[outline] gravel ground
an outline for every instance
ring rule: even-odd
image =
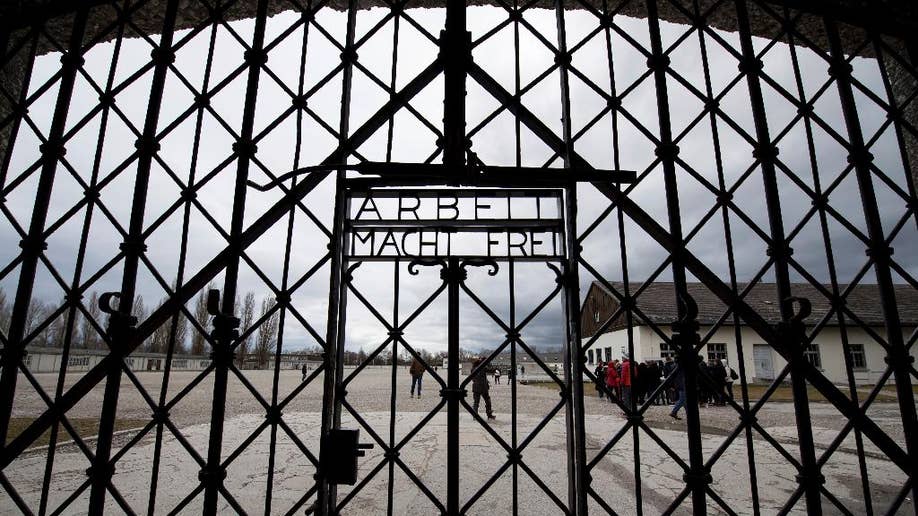
[[[669,419],[667,406],[652,406],[644,416],[649,430],[629,430],[611,450],[605,450],[611,438],[627,424],[620,411],[587,388],[584,402],[588,460],[595,460],[593,486],[598,496],[622,513],[632,513],[639,484],[646,513],[661,513],[678,494],[683,484],[679,464],[659,447],[662,442],[687,462],[684,422]],[[396,397],[391,396],[392,367],[373,367],[358,373],[347,385],[347,402],[369,428],[362,428],[362,441],[371,441],[371,429],[382,442],[399,441],[441,402],[438,382],[427,374],[421,399],[409,397],[410,378],[405,367],[395,370]],[[548,414],[552,416],[524,454],[534,477],[544,480],[559,500],[565,500],[564,412],[557,391],[544,385],[516,385],[517,442],[523,442]],[[746,435],[727,443],[728,434],[740,423],[736,412],[728,407],[701,408],[706,459],[728,444],[712,472],[715,490],[736,512],[745,513],[750,503],[750,471]],[[506,460],[506,453],[494,439],[513,440],[511,385],[490,385],[496,418],[490,435],[466,412],[461,419],[463,500],[469,501],[477,490]],[[403,461],[438,497],[445,486],[441,464],[445,461],[445,410],[441,408],[404,449]],[[796,486],[795,471],[774,446],[752,432],[760,506],[766,515],[777,511]],[[259,492],[257,496],[242,496],[237,501],[246,512],[264,511],[270,431],[263,431],[248,445],[231,470],[227,482],[230,493]],[[286,512],[304,492],[314,471],[304,455],[281,430],[278,438],[271,512]],[[196,482],[197,464],[167,431],[163,444],[163,457],[156,513],[175,506]],[[855,438],[850,433],[826,464],[827,489],[854,513],[865,513]],[[169,409],[171,420],[199,455],[205,456],[210,414],[212,380],[209,376]],[[259,429],[264,409],[242,380],[230,375],[223,456],[227,455]],[[131,506],[143,511],[148,497],[155,431],[142,438],[119,462],[118,486]],[[317,453],[319,412],[322,402],[321,375],[294,395],[283,409],[285,421],[305,446]],[[874,508],[888,506],[907,478],[868,441],[863,446]],[[757,420],[769,437],[792,456],[797,456],[794,404],[771,401],[760,410]],[[387,467],[371,475],[382,459],[379,445],[361,463],[361,476],[372,476],[372,480],[347,505],[361,513],[386,511]],[[45,449],[35,449],[16,460],[4,472],[30,504],[37,503],[46,456]],[[61,446],[55,460],[52,502],[61,500],[85,479],[86,460],[77,447]],[[846,421],[829,403],[811,403],[812,426],[819,453],[834,440]],[[395,513],[436,513],[436,505],[410,483],[398,467],[393,474],[396,497]],[[559,507],[525,473],[517,478],[521,514],[556,514]],[[509,471],[470,508],[470,513],[503,513],[509,511],[513,482]],[[134,385],[125,378],[119,400],[119,419],[148,419],[152,410]],[[23,379],[13,407],[13,416],[34,417],[40,413],[45,403]],[[868,414],[897,440],[902,442],[897,405],[888,403],[875,405]],[[67,414],[74,418],[97,417],[104,391],[101,384]],[[272,399],[272,371],[245,371],[245,381],[265,400]],[[277,397],[283,400],[301,385],[299,371],[283,371],[280,376]],[[136,378],[154,400],[160,397],[162,374],[142,372]],[[174,373],[166,396],[169,400],[192,382],[197,373]],[[40,386],[53,395],[56,375],[38,375]],[[134,437],[137,431],[126,431],[116,438],[116,450]],[[342,427],[361,426],[346,409]],[[0,513],[11,512],[10,500],[0,493]],[[201,510],[199,500],[186,508],[189,514]],[[79,498],[70,513],[86,510]],[[596,499],[591,499],[592,512],[602,513]],[[641,457],[640,468],[635,468],[635,453]],[[388,417],[394,402],[396,418]],[[222,508],[231,513],[229,501]],[[805,512],[801,504],[794,512]]]
[[[391,367],[375,366],[364,369],[352,378],[346,386],[348,403],[357,411],[376,412],[389,410],[393,401],[390,388],[393,374]],[[244,381],[230,373],[226,409],[227,418],[243,414],[257,414],[266,412],[253,391],[269,404],[272,398],[273,371],[244,371]],[[171,420],[179,427],[209,422],[213,380],[209,375],[169,408]],[[396,387],[394,404],[396,412],[429,412],[440,402],[440,385],[431,374],[424,375],[424,390],[421,399],[409,397],[410,378],[405,367],[394,371]],[[517,384],[517,413],[545,416],[559,403],[560,398],[556,390],[544,385],[527,385]],[[153,411],[133,382],[123,376],[117,417],[127,419],[147,419]],[[322,404],[322,375],[310,382],[285,405],[284,412],[320,412]],[[702,424],[706,432],[718,434],[732,431],[739,422],[738,413],[729,407],[709,407],[701,409]],[[796,422],[793,403],[769,401],[758,414],[758,422],[765,428],[795,426]],[[40,395],[21,377],[13,409],[13,417],[36,417],[46,406]],[[869,416],[895,439],[903,443],[898,407],[895,403],[874,403],[868,412]],[[841,430],[846,421],[831,404],[810,403],[811,418],[814,427]],[[69,412],[68,416],[76,418],[97,417],[102,404],[104,384],[100,383]],[[592,385],[585,386],[584,410],[586,415],[601,415],[621,412],[606,401],[596,397]],[[495,413],[510,414],[512,410],[512,387],[504,384],[490,386]],[[135,377],[152,400],[159,401],[164,374],[152,372],[138,372]],[[283,400],[302,384],[300,371],[280,371],[277,398]],[[166,397],[169,402],[199,376],[199,372],[183,372],[172,373]],[[668,407],[658,406],[649,409],[646,415],[647,424],[671,429],[682,424],[668,418]],[[53,374],[38,374],[36,379],[49,397],[53,397],[57,376]],[[80,378],[72,375],[65,384],[65,389]],[[350,376],[353,368],[344,372]]]

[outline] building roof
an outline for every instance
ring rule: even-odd
[[[636,307],[652,322],[663,325],[671,324],[678,317],[673,282],[655,282],[648,285],[636,298]],[[862,323],[871,326],[884,326],[884,317],[877,284],[855,285],[845,299],[848,310],[858,317]],[[778,297],[775,283],[758,283],[744,296],[744,301],[768,322],[774,324],[782,321],[777,301]],[[727,306],[702,283],[688,283],[688,291],[698,306],[698,322],[703,325],[715,324],[727,310]],[[909,285],[901,284],[894,286],[899,317],[903,327],[918,326],[918,291]],[[793,283],[791,289],[793,296],[807,298],[812,304],[812,314],[805,320],[809,324],[817,324],[831,309],[831,301],[815,287],[808,283]],[[610,327],[609,331],[622,328],[627,324],[622,316]],[[602,283],[594,281],[592,286],[607,295],[612,295]],[[609,282],[621,294],[624,290],[624,282]],[[641,287],[642,283],[631,283],[628,290],[633,294]],[[738,283],[738,291],[742,293],[749,283]],[[833,317],[828,325],[839,325],[838,317]],[[636,326],[646,322],[635,317]],[[843,293],[848,285],[840,285],[840,289]],[[851,323],[850,318],[846,317],[846,322]]]

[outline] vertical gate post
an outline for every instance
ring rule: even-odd
[[[763,62],[757,57],[753,46],[746,0],[735,0],[735,4],[742,56],[739,68],[746,76],[756,134],[756,143],[753,155],[761,167],[771,241],[767,253],[774,265],[776,287],[782,322],[780,327],[784,329],[783,336],[794,354],[791,365],[791,377],[797,425],[798,446],[803,470],[797,478],[805,494],[808,514],[817,515],[822,513],[819,468],[815,456],[805,376],[802,367],[805,333],[802,323],[808,303],[801,299],[801,313],[793,314],[789,270],[789,262],[792,250],[787,240],[784,228],[775,162],[778,150],[771,140],[766,111],[759,75],[763,68]]]
[[[128,234],[120,249],[124,256],[124,264],[118,310],[113,312],[110,306],[103,306],[111,315],[109,329],[111,352],[120,359],[113,362],[107,374],[105,393],[98,432],[97,446],[89,508],[90,514],[102,514],[104,510],[105,493],[113,472],[113,466],[108,464],[111,453],[112,435],[114,430],[121,378],[122,357],[126,354],[128,342],[137,321],[131,316],[135,294],[140,257],[147,249],[143,241],[144,219],[152,162],[159,145],[155,138],[164,93],[168,67],[174,60],[172,44],[179,0],[170,0],[166,8],[159,45],[151,52],[154,70],[142,135],[136,142],[138,160],[136,177],[132,200]]]
[[[659,14],[657,8],[657,0],[646,0],[652,54],[646,61],[654,76],[660,132],[660,141],[655,151],[662,165],[663,171],[669,230],[675,246],[671,251],[673,280],[679,318],[685,326],[695,322],[697,310],[688,293],[685,266],[683,255],[685,251],[675,161],[679,153],[679,148],[673,141],[666,73],[670,58],[663,52]],[[693,511],[695,515],[704,516],[707,510],[706,486],[699,480],[704,464],[699,425],[696,429],[688,425],[688,439],[690,475],[687,479],[695,480],[691,484]],[[698,418],[698,406],[687,393],[696,393],[698,379],[696,357],[693,346],[683,342],[680,349],[686,392],[686,411],[687,425],[692,418]],[[679,328],[680,336],[685,329]],[[697,334],[697,328],[690,332]]]
[[[54,180],[60,157],[66,152],[63,139],[77,72],[82,62],[82,45],[88,17],[88,7],[84,5],[76,11],[71,31],[67,52],[62,55],[62,73],[55,107],[47,142],[41,145],[42,162],[31,219],[27,235],[20,243],[22,250],[22,260],[20,274],[7,335],[7,342],[2,352],[2,371],[0,375],[0,407],[9,407],[0,414],[0,449],[5,449],[19,369],[25,349],[23,341],[39,258],[47,246],[43,236]]]
[[[116,310],[111,307],[110,300],[114,297],[121,297],[120,293],[106,293],[101,296],[99,300],[101,310],[109,315],[108,337],[111,343],[110,354],[120,358],[112,363],[107,372],[102,408],[100,415],[96,451],[92,465],[86,472],[90,476],[91,488],[88,509],[88,514],[99,515],[105,512],[105,494],[114,473],[114,465],[110,463],[112,440],[119,396],[123,358],[129,340],[134,332],[137,319],[128,312],[132,303],[120,304]]]
[[[573,514],[587,514],[586,493],[587,482],[583,404],[583,383],[580,323],[579,262],[579,244],[577,240],[577,183],[571,183],[565,187],[563,212],[566,220],[565,241],[568,259],[564,264],[562,284],[565,294],[564,313],[566,324],[567,348],[563,356],[565,380],[568,386],[565,413],[567,422],[568,492],[569,507]],[[555,10],[559,53],[556,59],[559,65],[564,151],[562,155],[564,167],[569,169],[573,150],[571,127],[569,76],[568,67],[571,58],[567,48],[563,0],[555,0]]]
[[[467,149],[465,104],[467,71],[471,60],[471,39],[466,27],[466,0],[446,0],[445,28],[441,35],[440,57],[443,61],[444,71],[444,102],[443,161],[448,173],[461,174]],[[448,285],[448,356],[447,389],[441,393],[447,400],[447,515],[454,516],[459,515],[459,402],[461,394],[459,388],[459,291],[462,271],[458,257],[449,257],[446,265],[441,271],[441,275]]]
[[[686,293],[680,299],[679,308],[684,314],[680,319],[672,324],[672,339],[678,353],[679,359],[678,367],[683,376],[685,401],[683,405],[686,412],[686,425],[689,454],[689,470],[683,474],[683,478],[691,492],[694,514],[706,514],[705,492],[712,479],[709,471],[704,464],[702,450],[698,393],[697,386],[699,382],[698,356],[695,350],[700,341],[697,317],[698,310],[696,302]]]
[[[471,38],[466,29],[466,9],[465,0],[446,0],[446,11],[445,29],[441,34],[440,58],[443,62],[444,70],[444,133],[443,143],[444,153],[443,162],[451,172],[458,173],[460,168],[465,164],[465,154],[468,144],[466,140],[466,120],[465,105],[467,69],[472,60],[471,49]]]
[[[335,514],[337,487],[329,482],[322,467],[330,450],[326,449],[324,437],[333,429],[340,427],[341,402],[345,392],[339,387],[343,374],[346,294],[347,284],[350,280],[350,272],[344,273],[346,248],[343,240],[345,235],[344,227],[350,206],[345,184],[346,174],[343,168],[336,171],[335,202],[335,215],[331,238],[328,248],[331,255],[330,266],[329,295],[325,348],[322,356],[326,369],[323,385],[323,409],[321,421],[320,462],[315,478],[318,485],[316,507],[318,515]],[[354,62],[358,59],[355,51],[356,15],[357,5],[355,0],[349,0],[345,41],[345,50],[342,54],[343,66],[338,145],[342,152],[341,163],[346,162],[348,155],[348,142],[350,130],[350,104]]]
[[[346,283],[350,280],[349,273],[344,273],[344,231],[345,219],[349,206],[347,202],[342,178],[338,177],[335,202],[335,215],[332,236],[328,246],[331,257],[330,262],[330,271],[328,309],[325,346],[322,355],[325,372],[323,380],[323,395],[321,423],[321,433],[323,437],[340,424],[340,401],[336,389],[343,375],[343,356],[346,298]],[[322,444],[326,439],[320,439],[320,466],[317,470],[315,480],[318,486],[315,505],[317,514],[322,515],[333,514],[336,502],[336,487],[328,482],[321,465],[325,463],[328,451]]]
[[[220,293],[214,290],[210,291],[208,301],[208,312],[214,316],[213,344],[212,357],[214,368],[214,388],[212,404],[212,415],[206,467],[199,475],[204,485],[204,514],[213,515],[217,513],[218,494],[226,474],[221,465],[222,444],[228,371],[233,359],[233,352],[239,320],[233,316],[238,281],[240,257],[242,250],[241,239],[244,227],[248,175],[251,161],[257,150],[254,139],[254,122],[261,68],[268,58],[264,46],[267,12],[267,0],[258,0],[252,44],[244,53],[247,70],[246,90],[239,138],[232,146],[237,162],[229,241],[234,251],[226,266],[221,308]]]
[[[213,330],[211,334],[213,341],[211,357],[214,368],[214,382],[211,412],[211,422],[206,466],[199,472],[199,479],[204,485],[205,494],[203,512],[208,515],[215,515],[217,511],[217,496],[227,474],[221,463],[222,443],[227,389],[228,371],[234,359],[233,345],[238,336],[239,319],[229,314],[224,314],[220,309],[220,294],[218,290],[209,290],[207,303],[208,313],[213,316]]]
[[[789,360],[792,391],[802,468],[796,478],[804,492],[808,514],[822,514],[820,489],[825,480],[815,457],[815,449],[812,431],[806,380],[805,376],[806,358],[804,353],[807,342],[803,320],[811,313],[810,301],[802,298],[788,298],[782,302],[782,312],[793,313],[793,302],[799,302],[799,310],[793,314],[789,321],[778,324],[777,330],[785,345],[791,352]]]
[[[447,400],[447,515],[454,516],[459,515],[459,410],[460,398],[464,396],[465,392],[459,389],[459,299],[460,283],[464,280],[465,270],[461,268],[459,258],[450,256],[446,266],[441,271],[441,277],[447,282],[448,322],[448,356],[447,389],[441,393]]]
[[[884,325],[889,348],[886,360],[893,371],[905,443],[911,466],[906,473],[911,480],[913,501],[918,498],[918,415],[911,381],[914,359],[910,354],[904,339],[895,292],[890,262],[893,249],[887,245],[872,179],[873,156],[865,144],[851,81],[852,66],[846,60],[836,23],[825,17],[824,22],[829,43],[831,58],[829,73],[835,80],[850,144],[848,160],[854,167],[869,241],[869,246],[866,253],[872,263],[876,277],[884,319]],[[916,53],[915,42],[911,39],[910,46],[911,60],[915,63]]]

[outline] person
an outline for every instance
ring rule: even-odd
[[[658,364],[658,361],[653,360],[649,360],[646,362],[645,389],[645,397],[650,398],[657,389],[660,383],[660,378],[661,370]],[[657,405],[662,398],[662,395],[658,395],[652,399],[652,404]]]
[[[733,391],[734,381],[738,379],[738,374],[728,364],[727,359],[720,360],[726,372],[727,370],[726,381],[727,394],[730,400],[734,399]]]
[[[602,362],[599,362],[596,367],[594,371],[595,380],[595,384],[599,399],[602,399],[604,396],[603,386],[605,383],[605,370]]]
[[[302,373],[302,381],[305,381],[308,373],[308,367],[306,362],[304,362],[301,369]]]
[[[636,380],[638,376],[638,371],[634,368],[628,353],[625,353],[621,365],[620,381],[621,387],[621,395],[623,404],[630,409],[632,401],[632,388],[633,380]]]
[[[617,360],[610,361],[606,370],[606,382],[609,392],[609,401],[612,402],[616,399],[620,398],[620,376],[618,370],[619,365]]]
[[[422,379],[424,372],[424,365],[416,358],[414,358],[409,369],[409,373],[412,379],[411,388],[411,398],[414,398],[415,390],[415,386],[417,389],[417,397],[421,398]]]
[[[494,373],[494,383],[496,384],[500,384],[500,382],[501,372],[499,368],[495,368]]]
[[[667,356],[663,365],[662,370],[664,379],[669,377],[673,372],[676,365],[671,356]],[[675,402],[676,398],[676,390],[671,382],[667,387],[666,391],[666,405],[671,404]]]
[[[644,403],[647,392],[647,381],[648,377],[647,372],[647,362],[637,363],[635,378],[633,384],[633,390],[638,406]]]
[[[670,412],[670,417],[674,419],[682,419],[678,415],[679,410],[684,406],[686,394],[684,376],[683,371],[676,364],[672,369],[670,375],[672,379],[670,383],[674,388],[677,397]]]
[[[708,366],[701,356],[698,356],[698,364],[697,385],[699,405],[702,407],[708,406],[711,389],[709,384],[710,380],[710,374]]]
[[[482,358],[476,358],[472,363],[473,376],[472,381],[473,403],[473,409],[477,415],[479,409],[480,401],[483,397],[485,404],[485,408],[488,419],[495,419],[492,409],[491,400],[489,394],[489,383],[482,362]]]
[[[720,360],[711,360],[709,364],[709,371],[714,386],[712,400],[716,406],[724,406],[726,393],[725,394],[726,381],[728,376],[725,368]]]

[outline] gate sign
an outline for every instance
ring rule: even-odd
[[[443,189],[372,189],[349,193],[345,225],[345,241],[347,258],[366,260],[389,260],[400,257],[417,258],[441,258],[456,256],[545,260],[564,256],[563,191],[558,189],[487,189],[483,188]]]

